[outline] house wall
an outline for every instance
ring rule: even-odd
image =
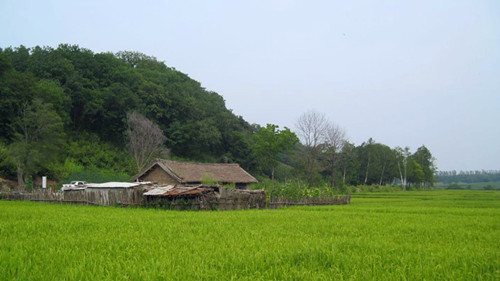
[[[166,184],[170,184],[174,185],[179,183],[161,168],[159,166],[155,165],[150,171],[138,179],[142,181],[152,181],[157,183],[158,184],[162,185]]]
[[[236,183],[236,188],[238,189],[247,190],[251,189],[249,187],[249,184],[245,183]]]

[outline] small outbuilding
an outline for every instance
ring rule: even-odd
[[[181,210],[233,210],[257,208],[266,208],[266,195],[264,190],[246,190],[228,189],[224,187],[216,185],[197,185],[193,186],[171,185],[165,186],[158,186],[148,191],[143,194],[143,205],[151,207]]]
[[[85,185],[85,188],[71,189],[64,190],[62,202],[84,203],[105,206],[114,206],[118,205],[129,206],[140,206],[142,203],[142,199],[144,191],[154,188],[153,182],[136,182],[132,183],[126,182],[107,182],[105,183],[89,183]]]
[[[193,185],[200,184],[205,181],[210,181],[214,183],[235,185],[236,189],[249,189],[249,185],[258,182],[255,178],[237,164],[207,163],[198,163],[174,161],[161,159],[157,159],[155,162],[142,172],[135,176],[133,180],[140,181],[148,181],[155,182],[160,185]]]

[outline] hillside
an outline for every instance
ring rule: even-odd
[[[56,152],[60,165],[74,165],[93,166],[133,174],[133,166],[124,148],[127,112],[138,111],[160,126],[168,138],[167,145],[172,157],[203,161],[220,161],[224,156],[248,169],[253,169],[253,160],[249,145],[252,128],[243,118],[234,114],[226,107],[223,97],[202,87],[199,82],[151,57],[137,52],[95,53],[75,45],[60,45],[56,49],[45,47],[28,48],[24,47],[0,49],[0,93],[2,102],[0,106],[0,154],[20,134],[20,117],[27,107],[42,104],[62,122],[62,132],[57,136],[63,148]],[[33,169],[37,168],[54,177],[58,177],[63,167],[32,164]],[[13,164],[1,163],[0,174],[13,177],[16,169]]]

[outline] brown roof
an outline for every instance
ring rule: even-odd
[[[237,164],[202,163],[183,162],[159,159],[142,173],[135,177],[139,178],[156,165],[160,166],[166,172],[183,183],[199,183],[208,178],[221,183],[257,183],[258,181],[252,176]]]

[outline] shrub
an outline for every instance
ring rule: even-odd
[[[485,190],[494,190],[495,188],[491,185],[487,185],[482,188]]]

